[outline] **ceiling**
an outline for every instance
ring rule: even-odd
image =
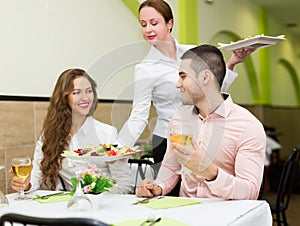
[[[253,2],[259,5],[264,7],[268,12],[271,17],[279,23],[287,27],[292,32],[300,37],[300,1],[298,0],[250,0]]]

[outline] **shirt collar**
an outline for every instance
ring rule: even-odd
[[[166,56],[159,51],[156,47],[152,45],[148,53],[144,59],[143,60],[153,64],[160,61],[174,61],[174,60]],[[188,48],[183,45],[180,45],[177,40],[173,37],[172,38],[175,43],[176,49],[177,61],[181,60],[180,59],[180,58],[183,54]]]
[[[224,118],[226,118],[229,114],[232,108],[233,103],[230,95],[226,93],[222,93],[224,100],[224,102],[220,105],[212,112],[206,117],[209,117],[214,114],[216,114]],[[197,115],[202,119],[204,119],[199,113],[199,109],[195,106],[194,105],[192,112]]]

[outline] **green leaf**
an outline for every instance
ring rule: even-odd
[[[91,175],[87,173],[84,175],[83,182],[84,187],[86,185],[87,185],[91,184],[93,181],[93,179]]]

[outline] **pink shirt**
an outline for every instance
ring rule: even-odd
[[[195,197],[217,197],[227,199],[257,199],[263,175],[266,141],[266,137],[264,129],[259,120],[247,110],[233,103],[231,97],[224,94],[226,100],[212,113],[208,117],[203,118],[197,113],[197,109],[193,106],[185,106],[178,111],[172,118],[169,125],[169,130],[173,125],[184,122],[193,125],[193,140],[197,143],[205,147],[208,156],[218,168],[218,173],[217,177],[214,181],[208,182],[203,178],[194,174],[183,174],[180,192],[180,196]],[[166,153],[156,181],[163,188],[163,195],[169,193],[180,177],[176,173],[181,167],[177,160],[175,152],[168,146]]]

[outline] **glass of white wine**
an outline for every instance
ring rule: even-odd
[[[186,146],[190,146],[193,138],[192,127],[191,125],[187,124],[180,124],[178,125],[174,125],[170,128],[170,132],[169,137],[171,142],[173,142]],[[183,166],[182,165],[181,169],[176,172],[178,174],[187,174],[191,173],[191,171],[185,167]]]
[[[19,177],[24,179],[29,176],[32,168],[32,163],[30,158],[28,157],[22,157],[18,158],[13,158],[11,163],[13,172],[15,176]],[[15,199],[18,200],[23,200],[27,199],[27,197],[24,193],[24,191],[23,189],[19,191],[19,196]]]

